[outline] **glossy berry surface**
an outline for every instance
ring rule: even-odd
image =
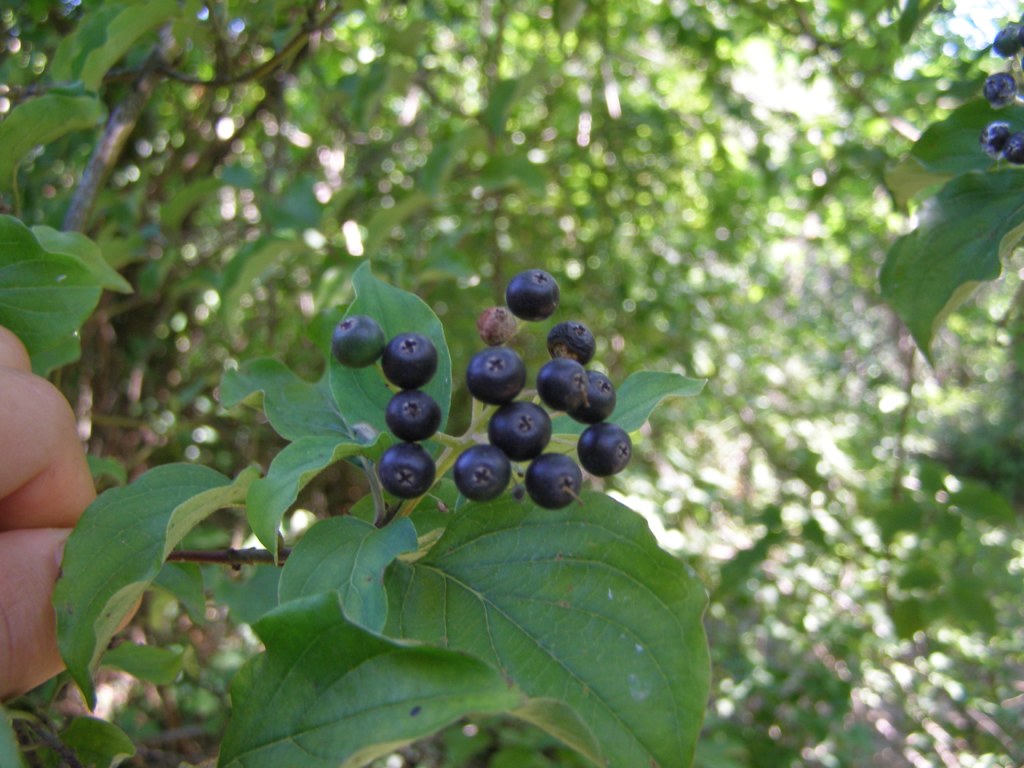
[[[373,318],[363,315],[354,315],[342,319],[335,327],[332,335],[331,350],[334,357],[338,362],[347,367],[358,368],[366,367],[373,364],[381,357],[387,342],[383,329]]]
[[[474,355],[467,367],[466,376],[467,387],[474,398],[486,403],[499,405],[510,402],[522,391],[526,381],[526,367],[521,357],[512,349],[505,347],[496,347],[481,351]]]
[[[426,439],[436,433],[440,425],[441,417],[441,409],[435,400],[422,390],[412,389],[398,392],[390,400],[385,411],[385,420],[390,432],[402,440],[414,442]]]
[[[519,273],[510,280],[506,290],[506,305],[516,317],[529,321],[537,321],[545,319],[553,314],[558,305],[560,296],[559,287],[553,276],[542,270],[534,269]]]
[[[399,498],[407,499],[417,497],[425,493],[433,484],[436,474],[436,468],[433,460],[429,453],[417,443],[401,442],[393,445],[384,451],[378,463],[377,471],[380,482],[385,491]]]
[[[511,475],[511,462],[502,450],[492,445],[473,445],[462,452],[456,461],[453,470],[454,481],[460,493],[468,499],[480,501],[493,499],[502,493],[508,485]]]
[[[382,355],[382,367],[385,377],[393,384],[403,389],[413,389],[421,387],[428,383],[437,370],[438,360],[437,351],[430,339],[418,333],[410,332],[397,335],[388,342]]]
[[[1016,132],[1009,136],[1003,148],[1002,157],[1012,164],[1019,165],[1024,164],[1024,132]]]
[[[586,325],[577,321],[567,321],[556,324],[549,332],[547,339],[547,348],[552,358],[563,357],[575,360],[584,366],[593,359],[596,347],[595,338]]]
[[[497,346],[505,343],[515,336],[518,329],[517,319],[507,307],[490,307],[479,315],[477,321],[477,330],[482,341],[489,346]]]
[[[628,433],[616,424],[605,422],[589,426],[580,436],[577,447],[577,452],[581,465],[591,474],[597,476],[611,476],[623,470],[630,461],[632,453],[632,444]]]
[[[504,405],[493,414],[488,426],[488,438],[491,445],[500,448],[511,460],[520,461],[531,459],[541,454],[550,440],[552,428],[550,417],[544,409],[534,403],[518,401]]]
[[[586,371],[580,363],[567,358],[555,358],[544,364],[537,374],[536,387],[543,402],[554,410],[570,412],[578,409],[585,405],[588,382]]]
[[[999,158],[1002,154],[1006,145],[1007,141],[1011,135],[1011,131],[1009,123],[1003,122],[993,122],[984,128],[979,139],[980,144],[984,152],[992,158]]]
[[[1002,108],[1011,104],[1015,101],[1017,90],[1015,78],[1010,74],[1003,71],[989,76],[985,81],[983,88],[983,94],[993,108]]]
[[[539,506],[549,509],[558,509],[566,506],[578,498],[582,481],[582,473],[578,465],[570,457],[563,454],[547,453],[539,456],[531,462],[526,471],[525,484],[527,492],[533,502]]]
[[[594,424],[603,421],[611,416],[616,404],[616,390],[610,379],[603,373],[591,370],[586,372],[588,381],[586,402],[578,408],[568,411],[568,415],[575,420],[583,423]]]
[[[1021,40],[1022,28],[1016,24],[1009,24],[998,33],[993,43],[993,51],[1000,56],[1005,57],[1011,57],[1021,50]]]

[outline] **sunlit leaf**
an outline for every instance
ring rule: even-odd
[[[218,766],[255,768],[300,765],[307,768],[358,768],[414,739],[425,736],[468,713],[501,712],[516,707],[525,699],[494,669],[473,657],[445,649],[405,645],[370,633],[344,620],[338,593],[325,593],[286,603],[257,622],[254,628],[268,650],[240,670],[231,685],[232,717],[222,744]]]
[[[686,566],[660,549],[643,519],[606,496],[585,493],[583,503],[558,511],[544,510],[511,499],[489,504],[468,504],[457,514],[442,537],[425,557],[410,564],[399,561],[392,567],[387,585],[391,601],[386,633],[472,653],[494,665],[532,698],[555,700],[577,712],[583,731],[563,720],[558,736],[602,765],[618,768],[688,765],[700,730],[710,683],[708,652],[701,619],[707,599],[704,588]],[[598,755],[587,751],[591,738],[596,740]]]

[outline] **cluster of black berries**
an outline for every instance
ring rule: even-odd
[[[559,301],[559,285],[549,273],[535,269],[517,274],[506,288],[506,307],[495,307],[485,311],[477,322],[481,337],[490,347],[473,356],[466,370],[466,385],[473,398],[498,407],[488,423],[488,444],[473,445],[460,455],[454,467],[454,480],[462,495],[475,500],[492,499],[504,491],[510,481],[512,462],[529,462],[525,474],[525,491],[537,505],[552,509],[564,507],[578,497],[582,479],[581,469],[571,457],[558,452],[545,452],[552,434],[551,417],[543,406],[527,400],[515,400],[525,387],[527,374],[523,360],[512,348],[501,346],[516,333],[516,318],[528,321],[546,320],[554,313]],[[593,335],[581,321],[559,322],[548,333],[547,346],[552,359],[543,365],[536,376],[536,390],[543,404],[589,426],[580,436],[576,452],[582,467],[595,476],[609,476],[622,470],[631,458],[632,446],[628,434],[617,425],[606,421],[614,409],[616,398],[614,384],[603,373],[583,367],[593,358],[596,344]]]
[[[1024,23],[1010,23],[997,34],[992,46],[995,53],[1010,60],[1008,70],[992,74],[984,81],[983,94],[993,108],[999,109],[1022,102],[1019,79],[1021,53],[1024,48]],[[981,150],[994,159],[1002,159],[1017,165],[1024,164],[1024,131],[1013,131],[1008,121],[994,121],[984,128],[980,137]]]
[[[436,475],[436,468],[432,457],[420,443],[437,432],[441,419],[441,409],[435,400],[420,388],[429,382],[437,370],[438,360],[436,348],[426,336],[412,332],[399,334],[386,341],[384,333],[377,321],[367,316],[357,315],[345,318],[335,327],[332,339],[332,353],[339,362],[349,367],[359,368],[371,365],[379,359],[385,378],[400,390],[390,399],[385,412],[385,421],[390,431],[401,441],[387,448],[378,462],[378,475],[385,490],[401,498],[413,498],[423,494],[432,486]]]
[[[517,332],[517,320],[540,321],[552,316],[559,302],[559,287],[550,273],[534,269],[515,275],[506,289],[506,307],[489,308],[478,318],[478,331],[488,347],[474,355],[466,369],[466,385],[473,398],[497,407],[488,422],[487,443],[469,446],[457,458],[452,471],[457,488],[467,498],[479,501],[496,498],[510,485],[513,462],[529,462],[524,474],[525,491],[537,505],[551,509],[562,508],[578,498],[582,481],[580,465],[563,453],[545,452],[552,435],[552,421],[547,409],[529,400],[515,400],[525,389],[527,374],[525,363],[516,351],[504,345]],[[414,498],[426,492],[436,479],[436,466],[420,442],[437,432],[441,412],[435,401],[419,389],[430,380],[437,368],[437,352],[427,338],[415,333],[400,334],[386,343],[383,331],[371,317],[353,316],[342,320],[334,331],[331,350],[338,361],[350,367],[365,367],[381,359],[385,378],[401,389],[389,402],[386,413],[387,428],[402,441],[386,449],[377,465],[382,488],[398,498]],[[576,452],[582,467],[595,476],[608,476],[623,470],[632,456],[632,443],[626,431],[607,420],[616,405],[615,387],[605,374],[584,367],[594,357],[595,338],[582,322],[558,322],[548,333],[547,343],[552,359],[541,368],[536,377],[536,391],[543,405],[588,425],[579,438]]]

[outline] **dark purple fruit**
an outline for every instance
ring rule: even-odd
[[[582,480],[581,468],[567,455],[554,453],[546,453],[535,458],[528,466],[525,477],[525,484],[527,492],[536,505],[549,509],[558,509],[566,506],[579,497]]]
[[[393,445],[384,451],[378,463],[377,469],[378,477],[384,490],[396,497],[406,499],[418,497],[427,492],[433,484],[436,474],[436,467],[430,454],[418,443],[402,442]]]
[[[457,459],[453,469],[453,475],[456,486],[461,494],[471,500],[481,501],[493,499],[502,493],[508,485],[511,475],[511,462],[502,450],[492,445],[475,445],[466,449]]]
[[[413,442],[427,439],[438,431],[442,416],[440,407],[432,397],[422,390],[413,389],[399,391],[390,400],[385,411],[385,420],[390,431],[401,440]]]
[[[397,335],[388,342],[383,352],[382,367],[385,377],[393,384],[403,389],[417,389],[428,383],[437,370],[438,360],[437,351],[430,339],[418,333],[410,332]]]
[[[586,404],[588,381],[586,372],[581,364],[568,358],[555,358],[544,364],[538,373],[536,383],[538,393],[545,404],[554,410],[570,412],[579,409]]]
[[[488,439],[491,444],[501,449],[511,460],[520,461],[534,458],[542,452],[550,440],[552,427],[550,417],[544,409],[532,402],[516,401],[502,406],[492,415],[488,428]]]
[[[583,423],[592,424],[601,422],[610,417],[616,405],[616,390],[610,379],[604,374],[598,371],[591,370],[586,372],[588,381],[587,388],[587,395],[585,403],[578,408],[568,411],[568,415],[575,420]]]
[[[595,354],[596,343],[593,335],[586,325],[577,321],[567,321],[556,324],[549,332],[547,339],[547,348],[552,358],[564,357],[575,360],[582,365],[589,363]]]
[[[558,305],[560,296],[558,284],[550,274],[542,270],[533,269],[519,273],[511,279],[506,290],[506,304],[511,312],[517,317],[529,321],[537,321],[545,319],[553,313]]]
[[[591,474],[597,476],[611,476],[623,470],[630,461],[632,453],[632,444],[629,435],[618,425],[608,422],[602,422],[589,427],[581,434],[577,446],[577,454],[584,469]]]
[[[467,367],[466,378],[467,387],[474,398],[486,403],[499,405],[510,402],[522,391],[526,381],[526,367],[521,357],[512,349],[505,347],[496,347],[480,351],[474,355]]]

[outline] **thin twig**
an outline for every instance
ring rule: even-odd
[[[276,563],[273,554],[270,550],[259,548],[251,548],[239,549],[230,548],[222,550],[175,550],[168,554],[167,562],[192,562],[206,564],[219,564],[231,566],[236,571],[244,565],[283,565],[291,552],[291,548],[280,548]]]

